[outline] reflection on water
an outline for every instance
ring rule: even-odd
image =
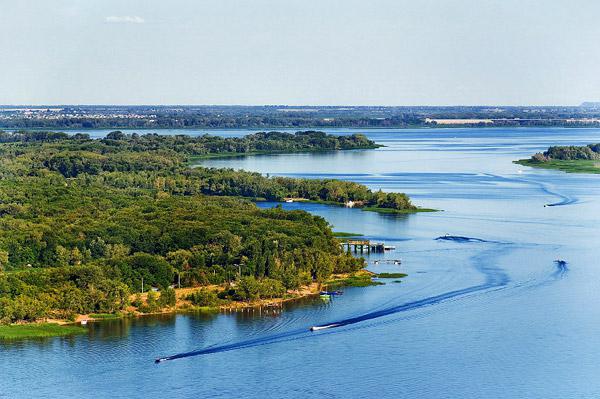
[[[387,280],[384,286],[345,289],[344,296],[325,302],[316,296],[275,308],[249,309],[235,313],[163,315],[90,323],[88,335],[0,344],[0,397],[74,397],[127,398],[148,396],[281,398],[308,397],[514,398],[521,397],[565,398],[600,397],[600,365],[600,288],[596,267],[600,252],[600,175],[573,175],[515,165],[511,162],[556,144],[584,144],[600,141],[599,129],[428,129],[395,131],[382,129],[367,132],[369,137],[387,146],[378,150],[246,157],[205,162],[209,166],[242,168],[277,175],[355,180],[372,188],[408,192],[418,205],[444,211],[411,215],[389,215],[315,204],[284,203],[288,209],[304,209],[326,218],[339,231],[363,233],[367,238],[396,246],[396,252],[369,255],[369,268],[376,272],[409,273],[400,285]],[[154,358],[212,348],[211,354],[153,365]],[[310,333],[311,326],[351,321],[341,327]],[[444,234],[478,240],[435,240]],[[402,265],[373,260],[402,258]],[[334,132],[349,135],[357,130],[339,129]],[[561,268],[556,259],[568,260],[568,267]],[[227,136],[245,133],[228,131]]]

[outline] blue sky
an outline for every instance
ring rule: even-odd
[[[571,1],[399,0],[217,0],[213,1],[47,0],[0,0],[0,104],[332,104],[374,105],[541,104],[573,104],[600,99],[600,44],[600,1]]]

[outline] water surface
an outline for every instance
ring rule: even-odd
[[[271,174],[317,178],[330,177],[360,182],[374,189],[407,192],[418,205],[444,210],[437,213],[395,216],[313,204],[284,204],[285,208],[304,209],[324,217],[338,230],[362,233],[369,238],[397,246],[396,252],[370,256],[370,270],[409,273],[401,284],[388,280],[384,286],[346,289],[343,296],[327,303],[314,298],[288,305],[282,310],[255,310],[235,314],[162,316],[91,324],[88,335],[0,345],[0,398],[65,397],[133,398],[159,395],[168,397],[325,398],[371,397],[392,398],[600,398],[600,287],[598,276],[600,253],[600,175],[571,175],[556,171],[532,169],[511,163],[552,145],[600,142],[599,129],[535,129],[461,129],[369,130],[368,137],[387,146],[376,150],[246,157],[205,162],[209,166],[242,168]],[[231,349],[154,365],[154,358],[210,347]],[[352,319],[352,324],[321,332],[309,333],[308,326]],[[436,237],[447,234],[481,239],[473,242],[435,241]],[[378,257],[402,258],[402,266],[371,262]],[[569,261],[565,269],[553,263],[559,257]],[[225,131],[216,134],[239,135],[250,131]],[[333,133],[350,134],[358,130],[338,129]]]

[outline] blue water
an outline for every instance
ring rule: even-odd
[[[304,209],[324,217],[338,230],[362,233],[370,238],[396,246],[396,251],[368,257],[370,270],[409,273],[401,284],[388,279],[383,286],[346,289],[344,295],[327,302],[310,298],[280,310],[254,310],[231,314],[162,316],[91,324],[88,335],[0,345],[0,398],[63,397],[134,398],[160,395],[169,397],[268,398],[322,397],[439,398],[600,398],[600,285],[598,275],[600,251],[600,175],[572,174],[524,167],[510,163],[554,144],[583,144],[600,141],[600,129],[430,129],[426,130],[370,130],[366,135],[387,147],[374,150],[316,154],[273,155],[209,161],[205,165],[233,167],[286,176],[329,177],[358,181],[374,189],[407,192],[418,205],[440,209],[444,212],[397,216],[312,204],[284,204],[285,208]],[[155,365],[154,358],[187,353],[181,358]],[[336,324],[337,328],[308,332],[310,326]],[[402,265],[373,261],[379,258],[402,259]],[[465,240],[435,240],[446,234],[471,239]],[[567,266],[554,263],[558,257],[568,261]],[[334,133],[345,134],[357,131],[338,129]],[[248,133],[227,131],[218,134],[236,135]]]

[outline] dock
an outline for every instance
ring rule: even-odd
[[[395,250],[395,246],[387,245],[381,242],[372,242],[369,240],[346,240],[340,244],[345,251],[350,251],[351,249],[355,253],[361,253],[368,252],[366,253],[375,252],[381,252]]]

